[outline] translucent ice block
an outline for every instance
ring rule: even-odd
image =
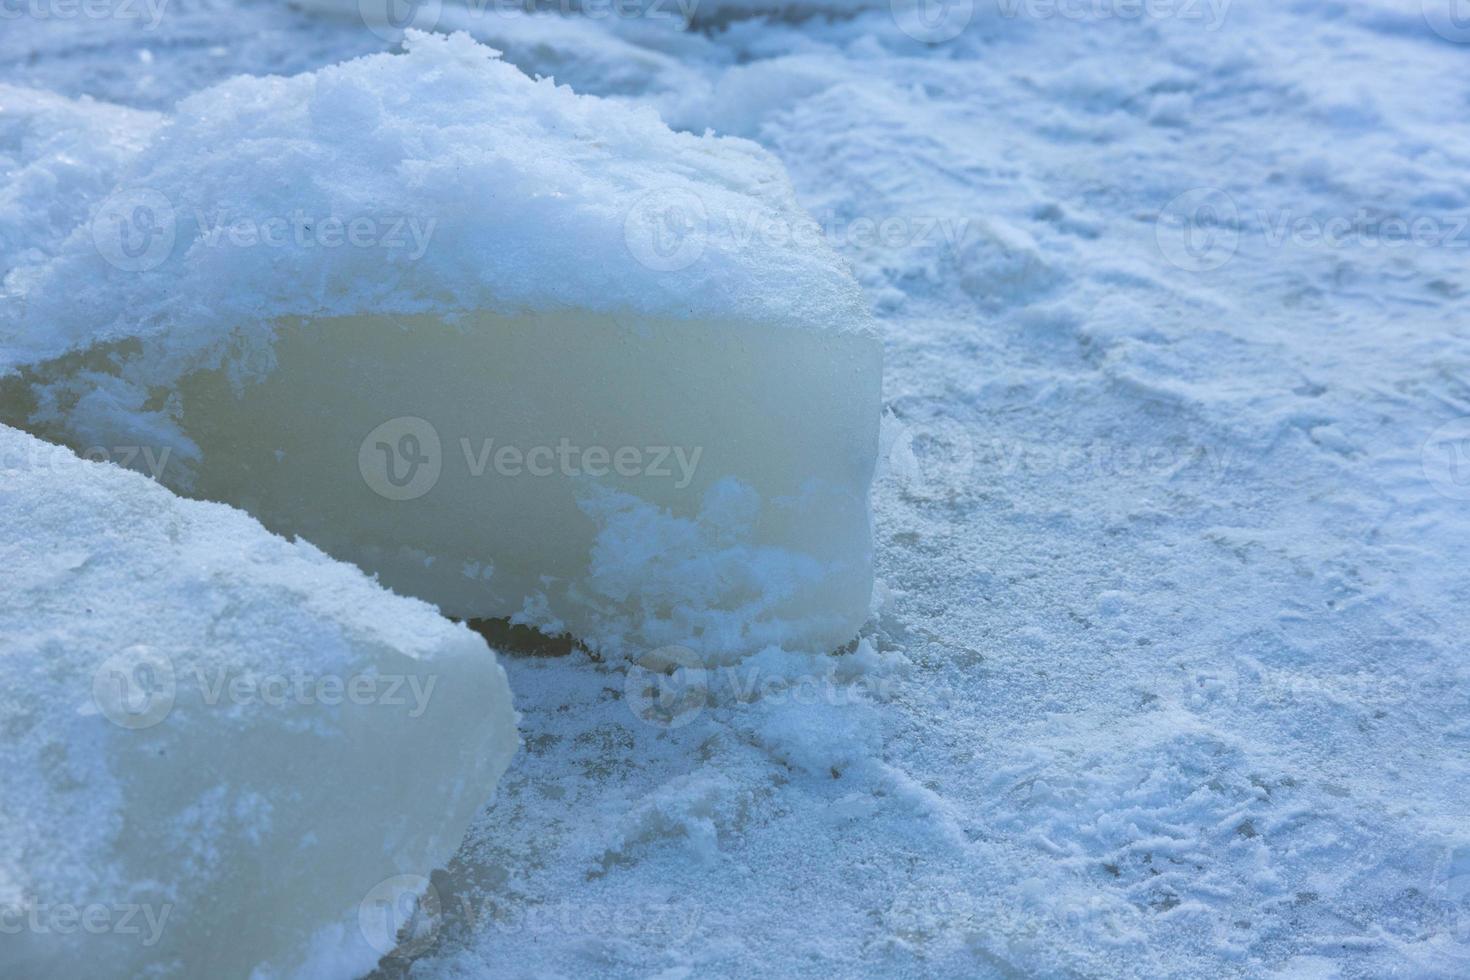
[[[428,599],[456,617],[513,617],[552,632],[564,629],[606,650],[680,643],[715,657],[739,655],[773,642],[804,649],[831,649],[850,640],[867,615],[873,577],[867,495],[875,458],[881,351],[872,337],[745,324],[564,313],[514,317],[480,314],[449,325],[434,317],[353,317],[279,325],[272,370],[260,380],[234,385],[226,368],[190,375],[178,387],[182,431],[201,450],[192,492],[243,506],[273,530],[299,534],[333,554],[359,564],[396,590]]]
[[[481,639],[416,601],[392,595],[309,545],[282,540],[231,507],[177,499],[161,486],[118,467],[81,461],[66,451],[0,426],[0,667],[6,678],[0,699],[0,973],[4,977],[131,977],[357,976],[371,969],[396,936],[383,922],[401,921],[416,889],[453,853],[472,817],[490,795],[517,742],[505,674]]]

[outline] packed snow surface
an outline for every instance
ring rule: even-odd
[[[416,601],[394,596],[309,545],[272,536],[244,514],[221,505],[180,500],[143,476],[0,427],[0,670],[0,838],[0,974],[10,977],[355,976],[394,948],[402,912],[454,850],[517,749],[515,718],[504,673],[482,639]]]
[[[612,16],[442,14],[529,73],[655,110],[674,128],[748,137],[783,161],[799,201],[857,273],[885,339],[886,468],[874,499],[883,605],[858,646],[839,656],[772,649],[736,667],[601,664],[587,656],[508,658],[527,744],[441,882],[433,938],[382,964],[375,977],[732,976],[1462,977],[1470,973],[1470,681],[1464,556],[1470,541],[1462,452],[1470,409],[1468,35],[1436,0],[1055,4],[982,0],[944,6],[926,28],[880,8],[846,17],[802,16],[803,6],[705,31]],[[11,83],[153,111],[236,73],[300,73],[393,45],[362,25],[268,1],[171,5],[154,31],[127,22],[10,21],[0,36],[0,65]],[[700,698],[649,697],[669,677]]]

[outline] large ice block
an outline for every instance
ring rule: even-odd
[[[517,618],[553,632],[565,629],[609,651],[682,643],[717,658],[779,642],[800,649],[831,649],[850,640],[865,619],[872,585],[868,522],[873,407],[878,399],[879,354],[865,338],[745,324],[562,313],[508,317],[484,313],[451,326],[434,317],[355,317],[280,325],[271,373],[237,388],[223,368],[186,377],[179,386],[182,431],[201,451],[194,492],[243,505],[273,529],[298,533],[332,553],[378,573],[385,585],[431,599],[453,616]]]
[[[276,531],[298,534],[459,617],[509,617],[616,654],[676,643],[718,660],[774,645],[818,651],[847,643],[867,616],[872,575],[868,491],[877,451],[882,351],[859,288],[797,202],[780,163],[751,142],[671,132],[654,114],[530,80],[466,37],[410,34],[406,55],[377,55],[292,79],[237,79],[185,101],[79,240],[24,285],[23,311],[0,324],[0,371],[20,372],[0,387],[0,416],[78,447],[138,445],[173,451],[160,477],[181,492],[241,506]]]
[[[356,976],[369,971],[393,940],[379,918],[382,900],[400,900],[453,853],[472,817],[489,797],[517,742],[505,674],[481,639],[415,600],[394,596],[311,546],[271,535],[247,516],[223,505],[182,500],[146,478],[0,427],[0,747],[0,977],[135,977]]]

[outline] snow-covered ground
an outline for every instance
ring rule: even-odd
[[[866,290],[885,337],[885,468],[875,493],[880,604],[860,643],[847,653],[771,650],[737,667],[684,674],[699,697],[670,714],[647,704],[648,671],[580,655],[506,656],[524,747],[445,875],[432,939],[384,961],[375,976],[1462,976],[1470,974],[1470,583],[1464,572],[1470,522],[1470,42],[1451,0],[956,1],[940,8],[847,4],[845,13],[813,15],[797,0],[767,18],[695,6],[691,31],[663,5],[643,15],[486,13],[434,6],[432,27],[468,29],[527,72],[658,110],[673,127],[748,136],[773,151]],[[143,133],[180,97],[236,73],[296,73],[393,45],[354,17],[261,2],[136,3],[105,18],[38,15],[61,8],[36,0],[0,31],[0,269],[47,256],[126,149],[67,136],[76,125]],[[125,107],[64,103],[25,88]]]

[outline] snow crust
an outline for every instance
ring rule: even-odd
[[[0,332],[0,372],[87,345],[167,334],[167,349],[150,352],[149,374],[160,381],[232,344],[268,350],[270,325],[279,317],[580,309],[633,315],[736,318],[838,332],[870,330],[860,295],[840,260],[824,243],[806,244],[788,232],[807,223],[779,164],[752,142],[671,133],[652,111],[611,104],[528,78],[467,36],[410,35],[404,55],[375,55],[293,78],[238,78],[184,100],[150,145],[119,178],[112,204],[74,232],[57,259],[18,287]],[[702,223],[698,255],[676,269],[639,251],[669,207],[681,207]],[[340,246],[347,232],[314,229],[317,223],[371,221],[373,247]],[[768,222],[789,233],[751,243],[750,230]],[[146,207],[146,227],[127,224]],[[145,252],[126,256],[129,240]]]
[[[162,121],[162,115],[86,99],[73,100],[40,90],[0,83],[0,283],[17,265],[36,264],[53,256],[71,232],[85,223],[95,205],[112,189],[124,165],[142,148]]]
[[[291,976],[311,958],[314,976],[358,976],[392,948],[393,935],[375,924],[374,886],[403,875],[394,897],[405,901],[453,853],[473,815],[487,801],[517,746],[515,718],[504,673],[481,639],[419,602],[392,595],[311,546],[274,537],[245,515],[221,505],[180,500],[152,481],[111,464],[92,462],[8,428],[0,428],[0,665],[7,679],[0,697],[0,926],[0,972],[8,976]]]

